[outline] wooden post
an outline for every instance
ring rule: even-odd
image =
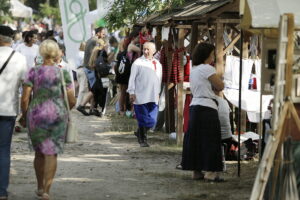
[[[218,75],[223,75],[224,71],[224,59],[223,55],[224,43],[223,38],[224,28],[224,24],[222,23],[217,23],[216,26],[216,70]]]
[[[169,129],[170,122],[169,117],[169,91],[168,87],[169,81],[167,80],[168,81],[164,84],[165,90],[165,109],[164,113],[165,123],[166,130],[165,128],[166,133],[169,133],[170,132]],[[166,62],[168,70],[167,76],[168,75],[169,77],[169,63],[168,59],[169,61],[168,55],[169,57],[168,43],[170,42],[163,42],[165,52],[166,60],[167,58]]]
[[[182,51],[179,55],[180,63],[180,68],[179,68],[181,80],[179,84],[178,82],[178,96],[177,115],[177,145],[182,145],[183,141],[183,94],[184,96],[183,87],[184,70],[183,61],[183,53]],[[180,48],[184,47],[184,38],[185,34],[184,29],[179,29],[178,48]]]
[[[197,44],[198,42],[198,37],[199,33],[198,28],[198,23],[193,22],[192,26],[192,30],[191,33],[192,31],[191,35],[192,33],[191,38],[191,43],[190,54],[192,54],[193,50]]]
[[[157,50],[159,51],[161,49],[162,45],[162,39],[161,41],[162,37],[162,28],[163,27],[159,26],[157,28],[156,26],[156,31],[157,33],[155,37],[155,41]]]
[[[287,61],[285,71],[286,86],[285,91],[285,97],[291,97],[292,81],[292,73],[293,59],[294,59],[292,55],[294,54],[294,29],[292,28],[288,28],[287,33],[288,42],[286,54]],[[294,15],[292,14],[287,14],[288,18],[288,27],[294,27]]]
[[[166,104],[165,109],[165,120],[166,132],[169,133],[176,131],[175,130],[175,118],[174,105],[175,101],[174,96],[175,89],[170,82],[170,77],[171,73],[173,56],[173,52],[171,51],[173,43],[173,39],[172,28],[170,27],[169,37],[167,43],[163,44],[165,45],[165,54],[167,58],[167,66],[168,70],[167,77],[168,77],[166,81],[165,88],[165,100]]]

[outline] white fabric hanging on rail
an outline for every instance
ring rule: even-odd
[[[162,42],[164,40],[168,40],[169,33],[170,29],[170,27],[163,27],[162,30]]]
[[[260,89],[261,81],[260,83],[261,71],[261,61],[252,59],[243,59],[242,80],[242,91],[241,104],[242,110],[247,111],[248,118],[250,122],[259,123],[260,101]],[[240,59],[235,56],[228,55],[226,58],[226,62],[224,76],[224,81],[225,85],[224,94],[227,100],[235,106],[238,107],[239,103],[239,77]],[[257,90],[248,90],[249,81],[253,64],[255,64],[255,68],[257,80]],[[265,114],[270,101],[273,97],[273,95],[262,95],[262,114],[263,118]]]

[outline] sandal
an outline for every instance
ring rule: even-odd
[[[37,189],[39,190],[35,190],[36,198],[38,199],[42,199],[43,191],[43,189]]]
[[[37,189],[39,190],[35,190],[36,197],[37,199],[41,199],[43,194],[43,189]]]
[[[42,196],[42,200],[50,200],[50,198],[49,194],[45,193],[43,193]]]

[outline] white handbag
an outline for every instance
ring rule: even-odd
[[[60,69],[61,76],[62,78],[63,92],[65,103],[66,101],[68,116],[68,121],[66,134],[65,141],[67,143],[73,143],[78,141],[78,132],[76,126],[72,117],[70,113],[70,109],[69,104],[67,93],[65,80],[64,78],[63,71],[64,70]]]

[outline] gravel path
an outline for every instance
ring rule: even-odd
[[[231,163],[227,164],[228,171],[225,175],[228,181],[225,183],[208,183],[201,181],[193,181],[190,177],[191,173],[178,170],[174,167],[180,162],[181,148],[176,146],[174,142],[169,140],[167,134],[161,133],[155,133],[150,135],[149,139],[151,148],[140,148],[132,132],[135,128],[135,122],[124,117],[117,116],[113,114],[100,118],[93,116],[85,117],[76,111],[72,111],[79,133],[79,142],[66,145],[64,154],[59,155],[57,173],[51,191],[52,199],[59,200],[103,200],[107,199],[118,200],[194,200],[199,199],[203,200],[232,199],[236,200],[249,199],[255,173],[257,162],[243,163],[242,178],[236,178],[236,165]],[[29,151],[27,141],[27,137],[26,133],[16,133],[13,138],[12,153],[11,182],[10,180],[10,199],[15,200],[29,200],[34,199],[34,193],[36,181],[32,164],[34,153]]]

